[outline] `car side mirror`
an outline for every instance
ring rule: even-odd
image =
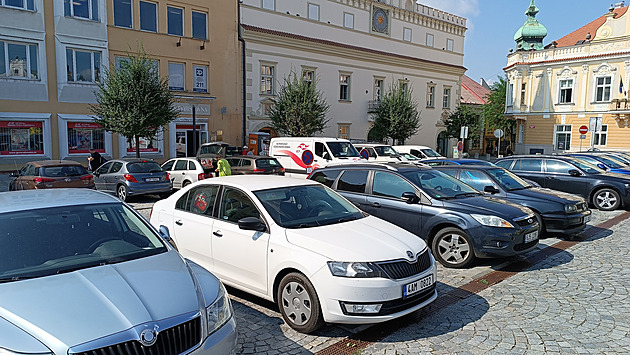
[[[570,175],[570,176],[577,177],[581,176],[581,174],[578,170],[574,169],[572,169],[568,171]]]
[[[167,227],[163,225],[161,225],[159,229],[160,236],[166,241],[176,250],[178,250],[178,249],[174,241],[170,236],[170,235],[169,231]]]
[[[414,204],[419,202],[420,200],[420,198],[413,192],[404,192],[400,198],[408,204]]]
[[[266,226],[259,218],[253,217],[244,217],[238,221],[238,225],[240,229],[246,230],[250,230],[263,232],[267,230]]]
[[[604,164],[600,163],[598,163],[597,166],[598,167],[603,170],[607,170],[605,171],[609,170]]]
[[[484,192],[488,193],[493,194],[499,193],[500,191],[499,189],[493,186],[485,186],[484,188]]]

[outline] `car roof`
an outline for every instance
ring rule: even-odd
[[[277,160],[275,157],[262,155],[236,155],[232,156],[226,157],[226,159],[247,159],[251,160],[264,159],[272,159]]]
[[[112,203],[121,203],[118,199],[105,193],[89,189],[69,188],[58,188],[56,189],[39,189],[18,191],[6,192],[0,192],[0,213],[29,210],[34,209],[82,205]]]
[[[193,157],[179,157],[175,158],[172,158],[167,161],[181,160],[185,160],[197,162],[197,159]]]
[[[84,166],[80,163],[75,161],[69,160],[43,160],[41,161],[36,161],[30,162],[28,163],[39,167],[40,167],[65,166]]]
[[[391,145],[382,143],[354,143],[352,144],[356,146],[369,147],[376,147],[387,146],[391,147]]]
[[[421,170],[432,169],[432,167],[423,164],[419,165],[415,163],[382,163],[366,162],[364,163],[333,163],[329,164],[325,167],[314,170],[314,172],[320,170],[353,169],[376,169],[381,170],[400,171],[417,170]]]
[[[202,180],[196,183],[195,186],[199,186],[199,184],[212,184],[217,183],[242,189],[252,191],[264,190],[269,189],[284,187],[308,185],[318,185],[319,183],[308,179],[302,178],[288,177],[276,175],[267,175],[257,176],[253,179],[251,175],[230,175],[232,176],[227,176]]]
[[[468,164],[464,165],[448,165],[436,166],[432,166],[432,168],[440,170],[441,169],[451,169],[455,168],[464,169],[479,170],[500,169],[505,169],[501,167],[492,165],[483,165]]]

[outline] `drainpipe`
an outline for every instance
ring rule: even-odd
[[[242,142],[241,146],[247,145],[248,141],[246,134],[247,115],[246,110],[246,50],[246,46],[245,41],[242,36],[241,19],[241,0],[237,0],[238,12],[237,14],[238,18],[238,41],[241,42],[241,55],[242,87]]]

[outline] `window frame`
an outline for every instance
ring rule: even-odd
[[[521,106],[525,106],[526,102],[526,83],[522,83],[521,86],[521,91],[520,104]]]
[[[601,130],[597,132],[592,132],[591,138],[591,142],[592,146],[607,146],[607,144],[608,124],[601,124]],[[604,137],[604,144],[601,144],[601,138]]]
[[[572,129],[573,124],[555,124],[554,129],[553,144],[554,150],[561,150],[566,151],[571,149]],[[558,147],[561,140],[564,144],[568,142],[568,146],[562,148]],[[568,135],[568,137],[564,137],[564,139],[559,139],[561,135]]]
[[[351,100],[351,91],[350,93],[351,87],[351,73],[340,72],[339,75],[339,101],[348,102],[352,101]]]
[[[167,15],[167,34],[170,35],[174,36],[183,37],[184,35],[185,22],[184,19],[184,12],[185,14],[184,8],[173,6],[167,6],[167,11],[166,9]],[[181,15],[179,15],[179,17],[181,21],[181,33],[177,33],[171,32],[171,26],[170,22],[171,14],[175,14],[169,10],[176,10],[181,11]]]
[[[36,11],[35,9],[34,0],[24,0],[22,1],[23,5],[22,7],[15,6],[6,4],[6,0],[0,0],[0,7],[4,7],[14,9],[18,9],[28,11]],[[30,9],[29,7],[30,4]]]
[[[7,41],[3,39],[0,39],[0,46],[2,46],[2,52],[0,52],[3,56],[2,61],[4,64],[4,76],[0,75],[0,79],[25,80],[41,81],[42,80],[40,72],[39,53],[39,47],[38,43],[28,42]],[[11,76],[11,68],[9,52],[9,44],[25,46],[27,75],[26,77],[20,76]],[[35,72],[36,78],[33,78],[33,63],[32,56],[34,50],[35,56]]]
[[[152,1],[140,0],[139,1],[138,9],[139,13],[139,30],[154,33],[158,33],[159,31],[159,22],[158,18],[159,8],[159,4]],[[143,14],[142,9],[142,5],[143,3],[153,5],[155,11],[154,15],[155,25],[155,30],[146,29],[142,28],[143,26],[142,16]]]
[[[350,29],[354,29],[354,15],[353,13],[345,12],[343,14],[343,19],[344,27]],[[348,20],[350,20],[350,26],[348,26]]]
[[[604,76],[599,76],[595,78],[595,93],[594,102],[608,102],[611,100],[612,92],[612,84],[613,80],[611,75]],[[604,81],[602,84],[599,83],[600,79]],[[601,90],[601,98],[600,95],[600,88]],[[606,82],[608,78],[609,83]],[[606,96],[607,93],[607,98]]]
[[[320,7],[318,4],[312,3],[308,2],[310,3],[307,3],[307,18],[314,21],[320,21]],[[317,12],[313,13],[312,12],[312,11],[316,11]]]
[[[447,39],[446,42],[446,50],[452,52],[454,51],[454,40],[452,39]]]
[[[427,33],[426,36],[425,41],[425,45],[429,47],[433,48],[435,43],[435,36],[431,33]]]
[[[194,11],[194,9],[191,13],[191,20],[192,38],[199,40],[207,41],[208,39],[208,14],[204,12],[198,11]],[[203,37],[199,37],[195,35],[195,19],[194,15],[196,14],[203,15],[204,24],[203,29],[204,27]]]
[[[374,101],[381,102],[381,101],[383,97],[384,83],[384,79],[382,78],[374,78],[373,95],[373,99]]]
[[[429,108],[435,108],[435,91],[436,85],[432,84],[428,84],[427,91],[427,103],[426,107]]]
[[[177,62],[168,62],[167,66],[168,70],[169,81],[168,84],[169,90],[174,91],[185,91],[186,89],[185,83],[186,81],[186,65],[185,63]],[[183,69],[182,72],[182,79],[181,81],[183,85],[182,87],[171,86],[171,83],[170,78],[172,70],[171,69],[171,65],[176,66],[177,66]]]
[[[87,49],[72,47],[66,47],[66,64],[68,65],[67,61],[68,57],[68,51],[72,51],[73,67],[72,73],[73,77],[73,80],[69,80],[67,74],[66,76],[67,82],[75,84],[95,84],[101,81],[101,72],[103,64],[103,52],[98,50]],[[77,67],[76,54],[77,52],[90,53],[91,81],[81,81],[77,79]],[[100,64],[99,67],[98,78],[96,78],[95,58],[94,54],[99,53],[99,60]]]
[[[566,104],[573,103],[573,93],[574,81],[571,77],[570,79],[560,79],[558,83],[559,92],[558,101],[559,104]],[[568,86],[563,86],[563,83],[565,83],[568,82],[571,84]],[[566,99],[567,93],[566,95],[567,91],[570,98],[569,100]]]
[[[133,21],[134,14],[133,11],[133,2],[134,1],[130,0],[129,13],[129,18],[130,18],[129,22],[129,26],[127,26],[121,25],[116,23],[116,17],[117,19],[116,12],[116,6],[117,0],[114,0],[113,0],[112,7],[112,11],[113,23],[114,27],[133,29],[134,24]],[[119,1],[124,1],[122,0],[118,0]]]
[[[261,0],[261,8],[264,9],[268,10],[275,11],[276,7],[276,5],[275,0]],[[271,4],[271,6],[268,5]],[[267,3],[267,7],[266,5]]]
[[[260,63],[260,95],[266,95],[271,96],[275,95],[275,75],[276,71],[275,68],[275,64],[267,63]],[[268,73],[264,68],[268,68],[269,69]]]
[[[412,29],[408,27],[403,27],[403,36],[402,36],[403,41],[410,42],[412,42]],[[407,35],[408,33],[408,37],[407,39]]]
[[[74,14],[75,10],[75,5],[74,0],[64,0],[64,13],[64,17],[68,17],[80,19],[85,20],[96,21],[100,21],[99,10],[99,0],[86,0],[88,8],[88,17],[79,16]],[[65,3],[68,3],[69,7],[66,9]],[[69,13],[65,12],[69,9]]]
[[[450,109],[451,94],[452,88],[450,87],[444,87],[443,90],[443,109]]]
[[[208,86],[209,67],[206,65],[201,65],[193,64],[193,92],[201,92],[206,93],[209,91]],[[205,82],[201,82],[198,75],[197,74],[197,69],[201,69],[205,71],[205,76],[204,74],[203,79]],[[198,83],[201,83],[205,86],[199,87]]]

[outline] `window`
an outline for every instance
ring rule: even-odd
[[[451,88],[444,88],[443,91],[443,108],[447,109],[450,108],[450,104]]]
[[[0,155],[11,155],[34,154],[44,154],[44,140],[43,123],[34,121],[0,121]]]
[[[0,41],[0,78],[4,77],[24,79],[32,79],[37,80],[39,79],[38,68],[38,56],[37,45],[33,44],[6,42]]]
[[[204,13],[192,11],[192,37],[196,39],[207,40],[207,15]]]
[[[274,83],[275,67],[270,65],[261,65],[261,83],[260,92],[261,94],[272,95],[274,94]]]
[[[520,104],[522,106],[526,105],[525,104],[526,94],[526,85],[524,82],[521,86]]]
[[[352,29],[354,28],[354,15],[350,13],[344,13],[344,27]]]
[[[383,79],[375,79],[374,82],[374,93],[373,97],[374,101],[379,101],[379,103],[382,99],[383,91],[383,87],[384,83]]]
[[[339,100],[345,101],[349,101],[350,99],[350,75],[346,74],[340,74],[340,89]]]
[[[140,22],[140,29],[146,31],[157,32],[157,4],[151,2],[141,1],[139,2]]]
[[[434,98],[435,100],[435,86],[431,85],[428,86],[427,99],[427,107],[435,107]]]
[[[220,206],[219,218],[226,221],[237,223],[241,218],[252,217],[260,218],[260,215],[253,202],[246,194],[238,190],[232,188],[226,187],[223,193]]]
[[[64,0],[64,16],[69,17],[75,17],[94,20],[94,21],[98,21],[98,0]]]
[[[354,192],[359,193],[365,193],[365,189],[367,180],[368,172],[367,170],[350,170],[344,172],[337,184],[337,190],[342,191]]]
[[[411,40],[412,30],[409,28],[403,28],[403,40],[406,41],[410,42]]]
[[[396,199],[401,199],[403,193],[408,192],[415,192],[415,188],[408,182],[398,176],[384,172],[376,171],[374,175],[372,191],[372,195],[388,197]]]
[[[547,160],[546,162],[546,166],[547,172],[552,173],[564,174],[569,175],[569,170],[575,169],[575,167],[565,162],[557,160]]]
[[[609,101],[611,93],[611,76],[603,77],[596,78],[596,95],[595,102]]]
[[[167,6],[167,19],[168,35],[183,36],[183,9]]]
[[[429,47],[433,47],[434,45],[434,35],[432,34],[427,34],[426,37],[426,45]]]
[[[513,100],[514,84],[509,84],[507,88],[507,100],[506,105],[511,107],[512,105],[513,107]]]
[[[560,80],[559,84],[560,88],[560,92],[559,103],[571,103],[572,101],[573,80],[572,79],[569,79],[565,80]]]
[[[333,184],[339,174],[340,174],[341,170],[330,170],[322,171],[316,170],[311,178],[311,179],[332,188]]]
[[[519,159],[521,160],[517,160],[512,170],[518,171],[535,172],[541,172],[542,170],[542,159]]]
[[[319,5],[309,3],[308,6],[308,17],[309,19],[319,21],[319,9],[320,11]]]
[[[208,75],[208,66],[203,66],[193,65],[194,80],[193,85],[193,92],[208,92],[208,81],[207,83]]]
[[[34,0],[0,0],[0,6],[14,7],[22,9],[34,11]]]
[[[150,138],[144,137],[140,137],[139,142],[140,152],[145,152],[154,153],[159,151],[158,146],[159,142],[158,141],[158,137]],[[136,148],[135,139],[131,138],[127,138],[127,153],[136,153]]]
[[[496,186],[493,182],[484,172],[472,170],[462,170],[460,174],[459,180],[463,182],[477,190],[483,192],[486,186]]]
[[[607,131],[608,125],[601,125],[601,129],[597,132],[593,132],[592,134],[593,138],[593,145],[598,145],[605,146],[607,141]]]
[[[169,90],[180,91],[185,91],[185,65],[182,63],[168,63],[169,88]]]
[[[349,134],[350,125],[348,124],[338,124],[338,134],[337,136],[338,138],[349,139],[350,135]]]
[[[121,63],[126,62],[128,59],[128,57],[115,56],[114,59],[115,68],[118,69],[122,68],[121,67]],[[151,60],[151,62],[153,66],[152,70],[157,71],[155,72],[159,73],[159,61],[155,60]]]
[[[105,145],[104,141],[105,131],[99,124],[92,122],[67,122],[68,148],[69,154],[74,154],[79,153],[83,154],[88,153],[90,149],[94,149],[100,153],[105,153]]]
[[[185,160],[177,160],[177,161],[173,170],[178,171],[182,171],[187,170],[188,165],[186,164],[189,163]]]
[[[312,84],[315,78],[315,71],[311,69],[304,69],[303,72],[303,76],[304,80]]]
[[[66,50],[67,66],[67,82],[88,82],[92,83],[100,81],[101,52],[97,52],[80,50],[67,48]]]
[[[271,10],[275,10],[275,0],[262,0],[262,8],[264,9]]]
[[[407,95],[408,91],[408,82],[404,80],[400,80],[399,82],[400,88],[403,94],[406,95]]]
[[[187,211],[196,214],[208,216],[212,216],[215,202],[218,192],[219,186],[206,185],[192,189],[177,201],[175,207],[177,209]]]
[[[113,0],[114,26],[128,28],[132,28],[132,9],[131,0]]]
[[[571,132],[572,125],[555,125],[555,136],[554,138],[555,142],[554,146],[556,150],[570,150]]]
[[[451,39],[447,39],[446,46],[446,50],[449,51],[453,51],[454,49],[454,41]]]

